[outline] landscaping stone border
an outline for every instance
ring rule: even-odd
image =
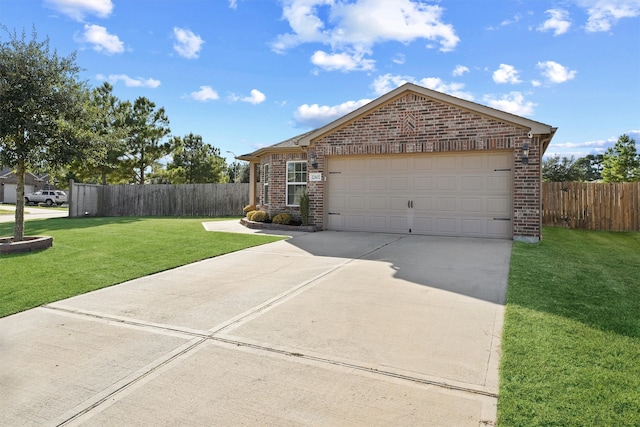
[[[6,237],[0,238],[0,255],[27,252],[47,249],[53,246],[53,236],[30,236],[28,237],[24,237],[24,240],[19,242],[13,242],[13,237]]]
[[[305,226],[285,225],[279,224],[258,222],[252,221],[246,218],[241,218],[240,223],[245,227],[253,229],[278,230],[290,231],[309,232],[316,232],[318,228],[314,225]]]

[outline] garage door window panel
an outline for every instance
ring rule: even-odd
[[[301,196],[306,192],[307,180],[307,161],[292,161],[287,163],[287,206],[299,206]]]

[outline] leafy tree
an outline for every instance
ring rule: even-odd
[[[556,156],[550,157],[543,160],[542,169],[543,181],[556,182],[563,182],[580,180],[578,170],[575,165],[575,161],[573,156],[570,158],[564,157],[560,158],[557,154]]]
[[[123,156],[119,163],[122,175],[128,178],[129,182],[145,184],[145,172],[170,152],[171,147],[168,142],[162,142],[163,138],[170,133],[169,120],[163,107],[156,109],[156,104],[145,97],[138,97],[132,106],[129,102],[122,103],[121,107],[125,114],[125,124],[128,130]]]
[[[9,40],[0,44],[0,163],[13,169],[17,177],[17,198],[13,240],[18,241],[24,240],[24,177],[27,169],[43,169],[47,166],[65,165],[74,158],[83,157],[91,141],[85,114],[89,92],[84,83],[78,79],[79,69],[75,62],[75,53],[61,58],[55,50],[51,51],[48,38],[43,41],[38,41],[37,31],[33,28],[31,40],[27,41],[25,33],[20,36],[10,32],[5,27],[1,27],[9,36]]]
[[[183,138],[175,137],[172,139],[171,143],[174,148],[173,153],[173,161],[167,165],[167,170],[171,178],[171,182],[175,184],[194,183],[215,183],[220,182],[227,165],[224,160],[220,155],[220,150],[208,144],[204,143],[201,136],[190,133]]]
[[[640,181],[640,157],[636,151],[635,140],[631,138],[627,135],[623,134],[619,138],[614,147],[610,148],[605,152],[603,162],[602,177],[604,182],[621,182]]]
[[[581,158],[576,161],[574,166],[577,170],[580,181],[596,181],[602,179],[601,173],[602,171],[603,154],[594,155],[596,154],[590,154],[586,156]]]
[[[103,186],[110,182],[118,182],[114,178],[108,179],[117,172],[119,162],[124,154],[125,142],[128,132],[125,122],[127,105],[123,104],[117,97],[112,94],[113,86],[106,82],[101,86],[94,89],[91,94],[90,110],[91,118],[91,126],[94,136],[94,154],[90,162],[76,161],[71,167],[74,179],[86,182],[100,182]]]
[[[229,165],[227,170],[228,172],[228,178],[229,182],[234,183],[250,183],[250,172],[249,163],[235,161]]]

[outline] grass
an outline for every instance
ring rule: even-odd
[[[54,237],[54,246],[44,251],[22,254],[0,256],[0,317],[5,316],[44,304],[200,260],[281,239],[281,237],[226,233],[206,232],[201,223],[206,219],[158,218],[63,218],[29,221],[25,222],[25,235],[50,235]],[[0,223],[0,236],[12,235],[13,223]]]
[[[542,243],[534,245],[515,242],[512,255],[502,347],[498,420],[500,426],[640,426],[640,233],[621,233],[545,228]]]

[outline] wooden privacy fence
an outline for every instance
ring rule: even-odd
[[[624,183],[593,183],[571,182],[545,182],[542,187],[543,215],[543,225],[556,226],[594,230],[623,231],[640,231],[640,182]]]
[[[70,185],[69,206],[69,217],[90,216],[135,216],[206,217],[239,216],[243,214],[243,207],[249,202],[249,184],[244,183],[222,184],[195,184],[173,185],[162,184],[144,185],[107,185],[77,184],[72,181]]]

